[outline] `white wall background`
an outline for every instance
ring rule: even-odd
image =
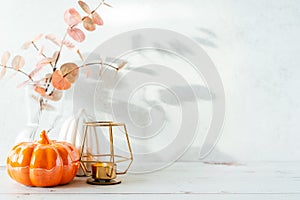
[[[111,0],[110,3],[114,5],[114,9],[100,9],[106,25],[96,33],[90,34],[81,48],[83,52],[91,52],[98,44],[114,35],[129,30],[148,27],[167,28],[184,34],[196,40],[207,52],[217,67],[223,80],[227,101],[227,113],[226,122],[222,136],[215,150],[208,159],[220,161],[282,161],[299,160],[300,156],[299,140],[300,98],[300,55],[299,37],[300,33],[300,1],[294,0],[264,0],[258,1],[212,0],[166,1]],[[77,1],[63,0],[57,1],[21,0],[11,0],[3,2],[0,8],[0,53],[9,50],[16,53],[22,43],[40,33],[53,33],[62,34],[65,28],[63,17],[64,9],[75,6]],[[4,164],[6,155],[13,143],[18,133],[26,123],[26,110],[24,106],[24,90],[16,89],[17,77],[0,81],[0,164]]]

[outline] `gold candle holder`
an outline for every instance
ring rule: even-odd
[[[101,185],[108,185],[121,183],[121,181],[114,179],[120,174],[126,174],[133,161],[133,157],[132,150],[130,145],[128,133],[126,127],[124,123],[119,123],[107,121],[99,121],[95,122],[87,122],[84,124],[85,128],[84,136],[81,148],[80,159],[80,166],[85,176],[93,176],[86,181],[90,184]],[[127,148],[128,148],[129,156],[120,155],[115,153],[114,140],[115,140],[114,136],[113,127],[117,127],[122,130],[125,136],[125,140]],[[90,132],[91,128],[93,129],[98,128],[103,128],[108,129],[107,134],[107,137],[99,138],[97,134],[93,139],[94,144],[92,147],[88,145],[87,141],[87,137]],[[128,161],[127,167],[122,171],[117,171],[117,164]],[[105,140],[109,140],[109,144],[107,147],[104,144],[100,145],[97,140],[101,141]],[[109,152],[102,153],[98,152],[104,149],[104,145]],[[94,148],[98,151],[93,151]],[[103,132],[104,137],[106,133]]]
[[[92,165],[92,178],[87,179],[87,183],[95,185],[110,185],[122,183],[120,182],[122,181],[115,179],[117,176],[116,168],[116,164],[111,162],[101,162],[93,164]]]

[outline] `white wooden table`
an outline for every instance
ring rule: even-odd
[[[86,178],[77,178],[68,185],[50,188],[45,188],[29,187],[23,186],[11,180],[8,176],[4,167],[0,167],[0,175],[1,179],[0,188],[0,199],[26,199],[70,199],[74,200],[101,199],[107,199],[111,200],[116,199],[180,199],[244,199],[295,199],[300,200],[300,162],[280,163],[252,163],[237,165],[211,164],[206,164],[199,162],[178,162],[165,169],[153,173],[137,175],[138,174],[129,174],[117,177],[122,180],[122,184],[111,186],[96,186],[86,184]]]

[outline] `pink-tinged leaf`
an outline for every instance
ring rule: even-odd
[[[63,43],[66,47],[70,49],[74,49],[76,46],[71,42],[67,40],[64,40]]]
[[[55,61],[53,61],[53,58],[52,58],[45,58],[41,60],[36,64],[36,68],[32,71],[30,72],[29,76],[32,78],[38,74],[44,66],[45,66]]]
[[[68,35],[76,41],[79,42],[83,42],[85,39],[85,35],[83,31],[77,28],[69,28],[67,32],[68,32]]]
[[[44,58],[37,63],[36,68],[42,67],[46,65],[50,64],[55,61],[54,58],[46,57],[48,58]]]
[[[42,67],[38,67],[40,68],[36,68],[28,75],[32,78],[35,76],[41,71]]]
[[[70,26],[71,26],[71,27],[76,25],[80,23],[81,21],[81,17],[79,13],[73,8],[68,9],[66,12],[65,10],[64,18],[65,22]]]
[[[17,71],[25,65],[25,61],[23,57],[19,55],[18,55],[14,57],[12,61],[12,64],[11,64],[14,69],[15,70]]]
[[[1,71],[0,78],[1,79],[5,76],[6,72],[6,66],[8,61],[10,57],[10,54],[7,50],[3,55],[1,61],[2,67],[3,67]]]
[[[32,41],[32,42],[36,42],[42,38],[43,36],[43,34],[39,34],[39,35],[35,37]]]
[[[1,69],[0,79],[1,79],[5,76],[6,72],[6,67],[3,67],[2,71]]]
[[[22,46],[21,49],[25,50],[29,48],[32,43],[32,41],[27,41],[29,42],[25,42]]]
[[[3,55],[1,61],[1,63],[5,68],[10,57],[10,54],[7,50]]]
[[[84,28],[88,31],[94,31],[96,28],[96,26],[93,20],[94,19],[92,19],[89,17],[85,17],[84,16],[83,23]]]
[[[47,34],[45,37],[45,39],[47,39],[54,43],[55,45],[60,46],[61,44],[61,40],[57,39],[55,35],[51,34]]]
[[[103,25],[103,21],[99,14],[97,12],[93,12],[92,17],[94,23],[100,26],[101,25]]]
[[[43,34],[40,34],[36,36],[32,41],[28,41],[23,44],[21,48],[25,50],[29,48],[31,44],[36,42],[42,38],[43,36]]]
[[[83,9],[82,10],[88,14],[91,14],[91,10],[89,6],[84,2],[82,1],[78,1],[79,6]]]

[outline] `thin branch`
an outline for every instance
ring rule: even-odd
[[[63,77],[65,77],[74,71],[75,71],[81,68],[88,66],[94,65],[98,65],[100,64],[101,66],[105,65],[103,66],[107,66],[111,68],[112,68],[117,71],[120,69],[110,64],[101,62],[91,62],[93,63],[88,63],[77,67],[73,69],[64,75]]]
[[[65,39],[66,39],[67,35],[67,30],[66,33],[65,33],[61,43],[60,46],[58,53],[58,55],[55,61],[54,65],[53,72],[56,70],[58,61],[60,57],[60,53],[61,54]]]
[[[95,12],[98,8],[99,10],[99,8],[103,3],[104,5],[104,0],[101,0],[100,4],[94,9],[91,13]]]
[[[40,50],[35,43],[36,42],[31,41],[33,42],[31,42],[35,49],[39,52],[40,52]],[[44,58],[48,58],[47,57],[42,51],[41,54]],[[53,69],[54,67],[53,65],[52,62],[49,62],[49,64],[50,64]]]
[[[103,65],[110,67],[116,70],[120,70],[118,68],[110,64],[102,62],[91,62],[93,63],[88,63],[84,65],[79,66],[79,68],[81,68],[85,66],[96,65],[100,64]]]
[[[36,42],[31,41],[33,42],[31,42],[33,46],[36,50],[36,51],[40,52],[40,50],[35,43]],[[48,58],[47,57],[42,51],[41,54],[44,58]]]
[[[34,82],[34,81],[31,76],[24,71],[23,71],[19,69],[17,70],[12,67],[7,66],[3,66],[1,63],[0,66],[1,67],[11,70],[18,72],[22,74],[28,78],[33,82]]]

